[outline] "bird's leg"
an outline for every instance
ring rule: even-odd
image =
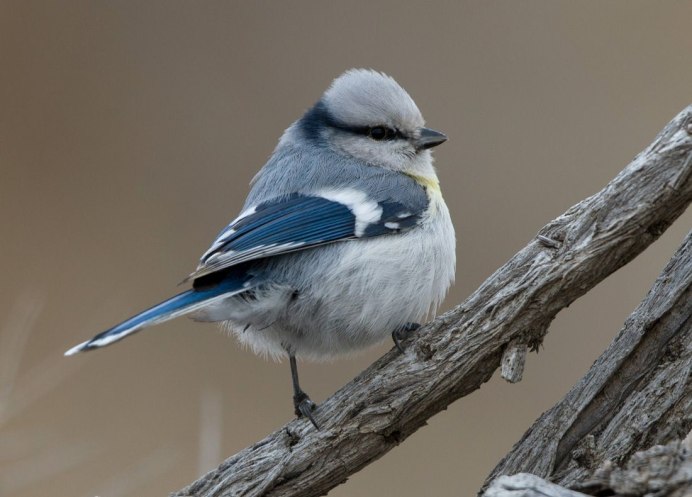
[[[316,408],[315,404],[304,391],[300,388],[298,376],[296,359],[294,355],[290,353],[289,357],[294,394],[293,398],[295,413],[298,417],[304,416],[310,420],[317,430],[319,430],[319,426],[315,420],[312,411]]]
[[[392,338],[397,349],[402,353],[404,353],[404,349],[401,342],[407,337],[409,333],[418,329],[422,326],[418,323],[406,323],[399,327],[392,332]]]

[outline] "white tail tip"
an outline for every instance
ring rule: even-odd
[[[82,351],[85,347],[88,342],[88,341],[80,344],[68,350],[64,353],[64,356],[71,356],[76,354]]]

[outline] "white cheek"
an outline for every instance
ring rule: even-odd
[[[378,142],[366,137],[349,135],[348,136],[336,135],[331,135],[330,141],[336,150],[344,155],[356,158],[369,164],[397,171],[408,171],[415,170],[414,164],[417,160],[417,154],[413,148],[409,143],[395,140]]]

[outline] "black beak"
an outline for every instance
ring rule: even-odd
[[[443,133],[439,132],[429,128],[420,128],[419,130],[420,136],[412,141],[416,149],[419,150],[428,149],[439,145],[446,141],[447,141],[448,137]]]

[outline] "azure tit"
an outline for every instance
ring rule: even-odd
[[[430,149],[446,141],[446,135],[426,127],[419,109],[405,90],[393,78],[373,70],[353,69],[338,77],[315,105],[285,131],[268,162],[256,175],[240,215],[219,233],[188,280],[191,288],[101,333],[66,352],[66,356],[109,345],[144,328],[186,315],[197,321],[218,322],[259,355],[289,359],[294,391],[293,399],[296,415],[306,417],[317,427],[315,405],[299,386],[296,359],[327,359],[368,347],[390,336],[402,351],[400,340],[439,306],[455,276],[455,234],[434,167]]]

